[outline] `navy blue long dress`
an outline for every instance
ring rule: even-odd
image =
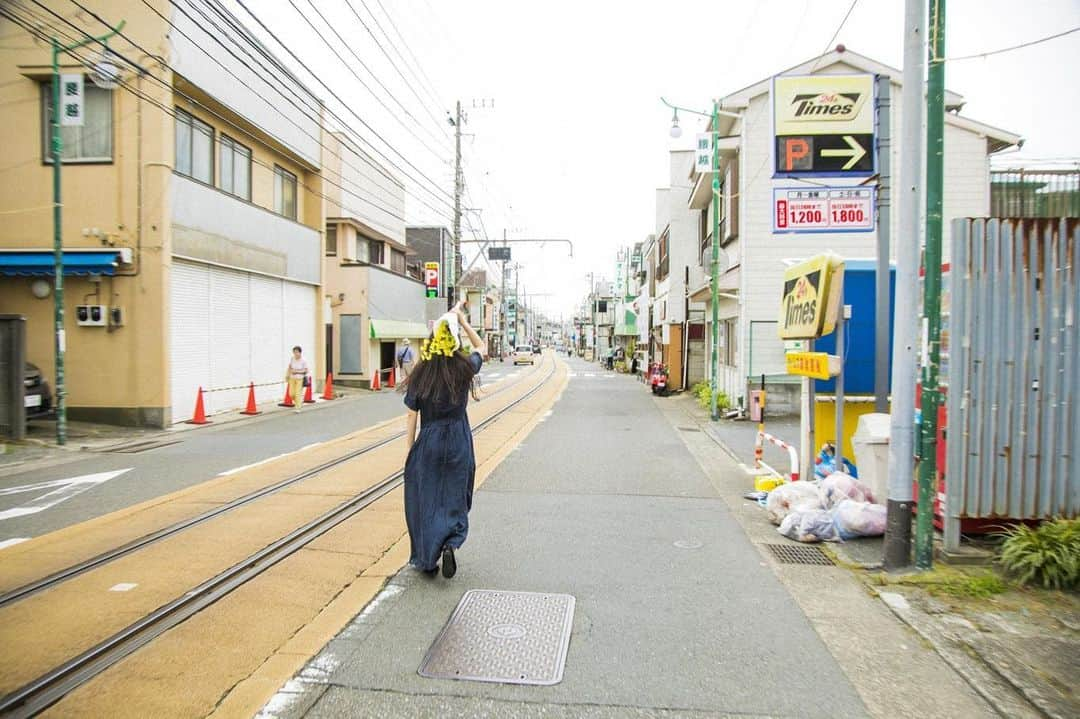
[[[420,413],[421,429],[407,457],[404,474],[405,512],[411,544],[410,564],[422,570],[432,570],[437,566],[442,548],[446,545],[457,550],[466,539],[475,478],[475,459],[471,430],[466,411],[469,395],[468,391],[456,402],[435,402],[414,396],[410,387],[404,399],[405,406]],[[474,374],[480,372],[482,356],[475,352],[468,357]]]

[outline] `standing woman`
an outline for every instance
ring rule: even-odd
[[[453,577],[457,568],[454,551],[461,547],[466,538],[474,485],[475,463],[472,435],[466,411],[469,395],[478,400],[475,378],[483,363],[481,338],[469,325],[460,303],[437,321],[430,339],[424,345],[419,362],[401,386],[408,411],[406,438],[409,451],[404,471],[405,511],[411,546],[410,565],[434,575],[441,557],[443,577]],[[458,335],[458,326],[463,331],[472,347],[471,354],[463,352]],[[421,427],[417,437],[418,415]]]
[[[302,356],[302,350],[300,346],[293,346],[292,351],[292,356],[286,370],[286,380],[288,384],[289,395],[292,399],[295,413],[300,413],[303,401],[303,390],[306,385],[309,370],[307,362]]]

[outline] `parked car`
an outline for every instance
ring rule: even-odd
[[[24,402],[27,419],[52,414],[52,397],[50,387],[39,368],[33,364],[26,361],[24,369]]]
[[[513,358],[514,365],[525,364],[534,365],[534,354],[531,346],[527,345],[520,345],[515,350]]]

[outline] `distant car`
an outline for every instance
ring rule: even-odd
[[[526,363],[532,365],[534,364],[534,354],[530,345],[521,345],[515,349],[513,361],[514,365],[522,364]]]
[[[532,350],[533,354],[541,354],[542,350],[540,345],[539,344],[535,344],[532,346]]]
[[[50,388],[42,373],[36,365],[26,362],[24,369],[24,405],[28,419],[52,414],[52,397]]]

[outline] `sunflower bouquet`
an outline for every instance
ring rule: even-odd
[[[432,338],[424,342],[421,351],[422,358],[426,361],[431,360],[433,356],[439,355],[451,358],[461,345],[452,333],[447,322],[443,321],[437,325]]]

